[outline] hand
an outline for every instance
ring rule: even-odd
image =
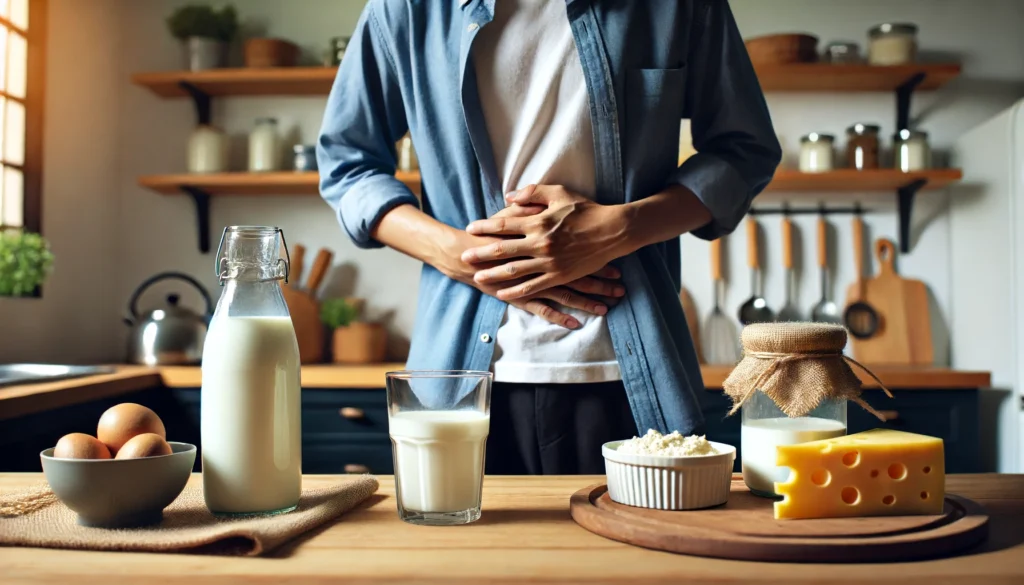
[[[530,212],[513,213],[473,222],[467,228],[468,233],[477,236],[506,236],[505,240],[491,238],[487,243],[468,248],[462,255],[462,260],[479,268],[473,279],[479,285],[498,286],[497,298],[507,301],[522,299],[594,274],[625,253],[626,219],[619,206],[603,206],[559,186],[531,185],[506,196],[509,202]],[[535,212],[538,206],[544,207],[540,212]]]
[[[615,285],[610,284],[607,280],[620,278],[619,270],[609,266],[602,269],[592,276],[580,279],[565,286],[553,287],[539,293],[514,300],[508,304],[538,316],[549,322],[571,329],[580,327],[579,321],[573,317],[554,308],[552,302],[597,315],[603,315],[607,313],[609,305],[618,299],[605,299],[599,300],[585,296],[586,294],[603,295],[609,297],[615,297]],[[443,245],[446,251],[442,256],[448,260],[439,260],[433,264],[443,273],[453,279],[470,285],[491,296],[496,296],[500,286],[483,284],[475,281],[474,277],[479,267],[462,262],[461,255],[467,249],[500,241],[500,238],[479,237],[455,230],[451,230],[452,239]]]

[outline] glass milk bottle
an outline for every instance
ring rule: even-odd
[[[283,233],[279,228],[238,226],[225,228],[217,256],[217,274],[223,288],[205,342],[202,363],[201,419],[201,444],[204,496],[207,507],[215,514],[283,513],[294,509],[299,502],[301,487],[300,368],[298,344],[279,281],[287,279],[290,262],[281,257],[282,248],[287,257]]]

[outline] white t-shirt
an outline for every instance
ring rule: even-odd
[[[593,200],[596,190],[594,146],[586,84],[563,0],[496,0],[494,20],[482,28],[474,41],[472,56],[477,78],[479,95],[504,193],[533,184],[559,185]],[[494,369],[495,381],[527,383],[572,383],[613,381],[622,379],[605,318],[560,306],[556,308],[577,318],[582,327],[571,331],[510,305],[497,332]]]

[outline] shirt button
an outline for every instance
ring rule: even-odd
[[[468,25],[467,30],[468,32],[472,32],[478,29],[479,25],[476,23],[472,23]]]
[[[491,336],[486,333],[482,333],[479,338],[482,343],[490,343],[491,339]]]

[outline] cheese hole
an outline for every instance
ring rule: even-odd
[[[827,443],[821,448],[821,453],[826,454],[831,452],[833,447],[831,443]]]
[[[895,501],[895,497],[891,495],[887,495],[882,498],[882,503],[886,505],[893,505]]]
[[[860,459],[860,455],[859,451],[854,450],[848,452],[843,455],[842,460],[843,464],[849,467],[855,467],[859,463]]]
[[[905,478],[907,474],[907,470],[906,466],[901,463],[893,463],[888,468],[888,473],[889,477],[895,480],[901,480]]]
[[[870,475],[870,477],[875,478],[877,478],[879,475],[879,471],[877,470],[871,470]]]
[[[927,491],[922,491],[920,494],[920,498],[923,500],[927,500],[929,497],[929,495]]]
[[[831,479],[831,475],[829,471],[824,469],[819,469],[812,472],[811,476],[811,480],[813,484],[824,487],[829,484]]]
[[[923,469],[923,473],[928,474],[932,471],[931,470],[930,466],[925,466]]]
[[[841,492],[841,498],[846,504],[853,505],[857,504],[860,500],[860,493],[856,488],[852,487],[844,487]]]

